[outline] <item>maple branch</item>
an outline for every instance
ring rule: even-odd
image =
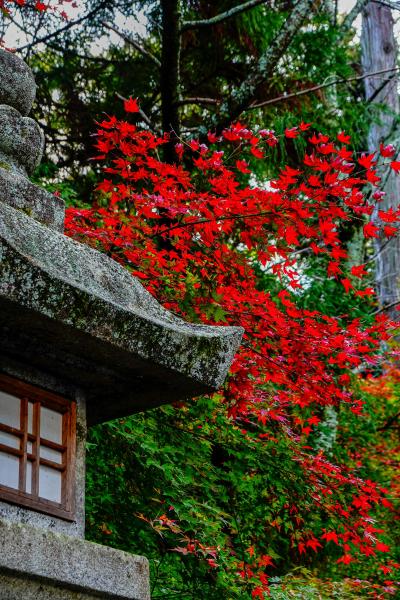
[[[372,313],[370,313],[374,316],[386,311],[389,310],[389,309],[400,305],[400,300],[396,300],[396,301],[382,307]]]
[[[157,231],[157,235],[161,235],[177,229],[181,229],[195,225],[199,225],[207,223],[229,220],[241,219],[245,219],[253,217],[264,216],[271,214],[271,211],[263,211],[261,212],[244,215],[233,215],[221,216],[217,218],[205,218],[194,221],[183,223],[177,224],[159,231]]]
[[[207,218],[199,219],[195,221],[182,222],[158,231],[157,230],[157,235],[161,235],[165,233],[169,233],[170,231],[195,225],[200,225],[202,224],[229,220],[242,219],[246,219],[254,217],[265,216],[270,215],[272,211],[261,211],[256,213],[242,214],[221,216],[213,218]],[[293,251],[293,254],[296,254],[297,252],[301,253],[309,249],[308,247],[297,251]],[[309,198],[313,199],[313,195],[309,195]]]
[[[268,105],[273,104],[296,97],[304,95],[335,85],[347,83],[364,79],[373,76],[394,71],[398,71],[400,67],[392,67],[394,68],[385,69],[356,76],[345,79],[337,79],[302,90],[263,101],[259,103],[250,105],[247,110],[258,108]]]
[[[94,16],[103,9],[106,8],[109,3],[107,0],[103,0],[99,5],[85,15],[74,21],[68,23],[64,26],[54,32],[48,34],[29,43],[17,48],[16,51],[18,52],[23,50],[30,49],[37,45],[41,43],[45,43],[51,39],[58,36],[72,28],[78,25]]]
[[[118,35],[122,39],[127,43],[132,46],[144,56],[149,59],[159,68],[161,67],[161,63],[159,59],[150,52],[148,51],[142,46],[134,39],[125,33],[119,30],[114,26],[102,21],[101,24],[106,28],[112,31]]]
[[[261,4],[265,4],[268,0],[248,0],[248,1],[234,7],[209,19],[205,19],[194,21],[187,21],[182,23],[180,30],[182,32],[191,29],[195,29],[212,26],[235,16],[256,6]]]
[[[273,263],[269,266],[264,269],[269,271],[273,269],[273,267],[278,266],[292,259],[292,257],[300,255],[300,254],[309,253],[312,251],[311,247],[306,247],[290,252],[287,257],[279,261]]]

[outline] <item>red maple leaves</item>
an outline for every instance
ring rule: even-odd
[[[131,113],[138,113],[139,111],[139,105],[137,99],[129,98],[129,99],[124,101],[124,108],[126,112]]]
[[[37,12],[44,13],[50,11],[65,19],[68,18],[65,10],[62,9],[63,5],[68,4],[75,8],[78,4],[73,0],[48,0],[44,2],[41,0],[36,0],[32,3],[28,3],[27,0],[0,0],[0,9],[4,14],[11,15],[14,8],[22,8],[29,5],[29,6],[34,8]]]
[[[165,164],[159,157],[159,152],[166,140],[113,117],[99,124],[97,146],[102,156],[111,162],[105,169],[107,177],[98,187],[102,201],[91,210],[69,209],[67,223],[71,235],[87,237],[94,244],[99,244],[119,261],[123,261],[169,309],[209,323],[221,321],[243,325],[246,331],[246,342],[234,366],[235,377],[231,378],[225,392],[232,414],[249,409],[257,415],[258,389],[270,384],[277,386],[274,403],[281,410],[291,404],[301,407],[346,401],[358,409],[348,390],[337,384],[336,371],[357,367],[376,351],[385,333],[386,324],[382,316],[371,328],[363,329],[358,321],[349,321],[346,331],[341,329],[338,320],[316,312],[299,309],[289,291],[282,292],[277,299],[258,289],[255,267],[270,271],[294,291],[302,286],[295,255],[300,250],[323,254],[328,260],[328,276],[340,278],[345,290],[364,295],[371,293],[371,288],[355,290],[355,279],[367,275],[363,265],[353,267],[350,276],[343,277],[346,253],[338,234],[340,222],[371,215],[371,207],[362,191],[369,178],[358,173],[352,155],[321,134],[313,134],[309,140],[313,151],[306,155],[302,169],[287,167],[267,186],[242,183],[241,178],[249,172],[249,157],[258,148],[262,161],[276,134],[262,129],[257,134],[238,122],[218,137],[210,133],[213,143],[209,146],[196,140],[178,145],[177,152],[180,164]],[[385,235],[385,229],[377,223],[367,222],[363,229],[366,238]],[[399,222],[399,212],[379,211],[380,223]],[[358,159],[364,170],[375,168],[374,154]],[[138,112],[138,101],[130,99],[124,103],[128,112]],[[225,151],[228,143],[236,145],[233,161]],[[286,131],[303,132],[308,125]],[[348,137],[341,133],[338,140],[348,143]],[[238,142],[241,156],[237,157]]]
[[[309,137],[307,151],[299,168],[285,167],[272,181],[264,182],[251,175],[251,160],[266,161],[269,149],[278,143],[279,136],[272,130],[251,131],[242,123],[234,124],[219,136],[209,132],[207,145],[203,140],[180,141],[176,146],[177,164],[167,164],[159,157],[168,136],[159,137],[112,116],[98,125],[97,148],[107,163],[105,180],[98,185],[98,203],[91,209],[68,209],[67,230],[71,236],[82,238],[126,265],[167,308],[193,321],[241,325],[246,330],[244,341],[223,392],[230,416],[258,419],[261,424],[280,423],[292,440],[308,435],[319,422],[319,417],[299,418],[299,412],[329,405],[347,404],[354,413],[362,412],[362,402],[351,393],[349,373],[364,362],[373,363],[381,342],[389,337],[388,320],[381,314],[367,328],[358,319],[332,316],[298,307],[297,295],[303,284],[297,256],[311,252],[326,258],[327,278],[339,278],[345,291],[362,296],[373,294],[372,287],[358,288],[356,282],[368,275],[365,264],[346,269],[347,252],[339,236],[340,225],[354,219],[362,223],[366,239],[395,234],[400,211],[379,211],[379,219],[370,220],[374,202],[381,200],[376,156],[372,154],[356,159],[347,147],[351,139],[342,131],[335,141],[316,133]],[[313,500],[344,522],[342,532],[326,531],[320,539],[343,546],[344,554],[338,561],[346,564],[352,560],[349,543],[361,553],[385,551],[384,544],[373,539],[367,512],[385,496],[373,483],[365,483],[325,459],[300,445],[295,456],[313,490]],[[283,285],[276,297],[258,286],[260,270],[274,275]],[[298,542],[299,552],[317,551],[322,543],[311,533]],[[310,124],[285,129],[284,136],[290,139],[304,134]],[[340,489],[355,490],[351,506],[346,508],[340,502]],[[125,101],[126,112],[136,113],[139,108],[136,99]],[[382,156],[393,156],[391,147],[381,149]],[[366,185],[374,189],[371,201],[365,191]],[[260,434],[260,443],[269,436]]]

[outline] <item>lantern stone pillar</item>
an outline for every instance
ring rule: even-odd
[[[220,388],[241,340],[242,329],[233,327],[213,327],[186,323],[163,308],[127,271],[108,257],[63,235],[64,202],[30,182],[29,177],[40,163],[45,139],[38,124],[27,116],[34,102],[36,87],[32,73],[25,63],[13,54],[0,50],[0,548],[0,600],[91,600],[102,598],[117,600],[147,600],[151,597],[147,559],[84,541],[85,444],[87,427],[178,400],[182,401]]]

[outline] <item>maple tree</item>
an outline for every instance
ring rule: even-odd
[[[206,140],[180,140],[175,146],[176,161],[166,163],[162,158],[163,149],[169,141],[169,135],[158,136],[127,121],[109,117],[99,124],[96,146],[101,160],[106,161],[104,180],[97,186],[97,201],[92,208],[69,208],[66,224],[68,234],[101,249],[128,268],[165,307],[194,322],[238,324],[245,329],[244,340],[221,396],[228,419],[250,446],[270,448],[278,431],[285,437],[294,472],[307,483],[307,493],[284,504],[293,533],[288,534],[290,547],[300,556],[333,544],[342,549],[336,563],[347,565],[364,557],[390,552],[390,547],[378,537],[385,531],[373,522],[371,514],[378,506],[394,510],[387,490],[371,480],[363,480],[354,466],[334,464],[322,449],[314,449],[310,440],[321,422],[321,407],[339,406],[358,417],[363,411],[363,399],[350,385],[357,371],[370,370],[379,363],[382,342],[390,340],[394,326],[381,311],[364,323],[348,314],[330,315],[301,307],[302,289],[308,285],[296,256],[306,252],[324,261],[327,277],[339,281],[344,293],[356,298],[373,297],[374,290],[359,283],[367,273],[367,264],[348,266],[346,248],[339,235],[342,225],[352,221],[362,224],[365,239],[396,235],[400,211],[379,211],[381,227],[371,217],[383,194],[379,188],[381,168],[399,169],[393,146],[382,146],[379,154],[357,156],[350,150],[350,138],[342,131],[334,141],[324,134],[311,132],[310,123],[286,128],[281,135],[266,129],[251,130],[238,121],[218,135],[210,131]],[[186,533],[182,525],[164,513],[156,518],[141,515],[155,529],[172,531],[183,542],[175,551],[202,556],[211,568],[218,568],[221,554],[239,578],[252,584],[252,597],[262,597],[269,591],[269,569],[273,567],[273,558],[250,547],[247,558],[239,560],[234,551],[208,546]],[[307,145],[302,164],[297,168],[286,166],[271,182],[258,181],[251,166],[253,161],[265,161],[280,139],[291,139],[303,136]],[[277,295],[259,287],[260,273],[270,272],[281,283]],[[314,531],[305,525],[307,514],[313,511],[324,514],[329,525]],[[125,102],[125,111],[134,115],[139,111],[138,101],[131,98]],[[400,567],[394,560],[381,564],[384,574]]]

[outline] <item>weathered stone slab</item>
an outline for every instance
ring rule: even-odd
[[[148,561],[144,558],[107,547],[28,526],[19,524],[12,524],[0,520],[0,600],[83,600],[91,600],[95,598],[106,598],[110,600],[150,600]]]
[[[185,322],[164,309],[123,267],[103,254],[43,226],[15,209],[0,203],[0,307],[1,347],[11,352],[20,335],[29,330],[29,338],[15,349],[16,354],[23,354],[25,344],[30,345],[31,361],[41,367],[41,352],[45,353],[47,371],[65,375],[62,357],[67,356],[74,377],[74,369],[80,369],[80,383],[87,392],[88,424],[111,419],[163,403],[185,399],[216,389],[222,385],[242,335],[242,328],[193,325]],[[86,367],[96,363],[97,383],[93,388],[93,372]],[[37,352],[32,346],[33,340],[37,345]]]
[[[99,600],[99,598],[115,598],[115,596],[107,596],[96,594],[96,595],[79,592],[69,589],[62,589],[55,585],[45,584],[43,582],[31,579],[29,580],[9,575],[0,575],[0,600]]]

